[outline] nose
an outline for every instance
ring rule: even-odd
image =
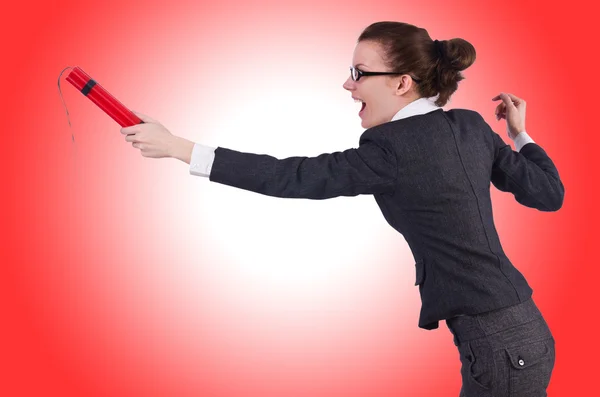
[[[351,78],[351,76],[349,76],[343,85],[343,88],[349,91],[355,89],[355,83]]]

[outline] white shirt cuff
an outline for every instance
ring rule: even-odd
[[[195,143],[192,153],[191,158],[189,171],[191,175],[209,177],[211,171],[215,156],[215,148]]]
[[[523,132],[519,133],[513,141],[514,141],[517,153],[520,149],[528,143],[535,143],[531,137],[525,132],[527,131],[521,131]]]

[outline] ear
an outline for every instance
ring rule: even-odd
[[[414,83],[412,79],[409,75],[401,75],[397,80],[396,95],[403,95],[411,89]]]

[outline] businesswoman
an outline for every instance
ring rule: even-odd
[[[477,112],[464,109],[442,110],[462,79],[461,72],[475,61],[475,48],[464,39],[432,40],[425,29],[399,22],[378,22],[367,27],[358,38],[349,77],[343,86],[362,107],[359,113],[364,129],[358,147],[314,157],[293,157],[278,159],[271,156],[240,152],[222,147],[212,148],[173,135],[158,121],[137,112],[145,123],[121,129],[126,139],[146,157],[173,157],[190,163],[190,174],[207,177],[211,181],[271,196],[290,198],[327,199],[339,196],[373,195],[387,222],[405,238],[414,256],[416,280],[421,296],[419,327],[431,330],[444,320],[452,333],[460,356],[462,381],[461,396],[545,396],[555,361],[554,338],[532,298],[532,289],[503,251],[494,225],[490,195],[490,184],[503,191],[512,193],[519,203],[543,211],[556,211],[562,206],[564,191],[557,169],[547,154],[525,131],[525,100],[504,92],[492,99],[498,102],[495,112],[497,119],[506,119],[508,136],[515,144],[516,152],[497,135]]]

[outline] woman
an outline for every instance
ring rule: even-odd
[[[490,195],[490,182],[500,190],[511,192],[519,203],[543,211],[556,211],[563,205],[564,189],[557,170],[545,151],[528,136],[525,130],[525,101],[513,95],[503,93],[495,97],[497,119],[506,118],[509,138],[514,141],[517,151],[513,151],[476,112],[463,109],[441,110],[464,77],[460,73],[475,61],[475,51],[472,45],[461,39],[442,41],[432,40],[426,30],[404,23],[379,21],[366,28],[357,40],[350,76],[343,86],[362,107],[359,113],[365,131],[360,138],[358,148],[312,157],[292,157],[280,160],[271,156],[203,146],[173,135],[157,121],[138,113],[145,123],[121,129],[127,140],[146,157],[173,157],[189,163],[191,174],[207,177],[212,181],[276,197],[317,199],[372,194],[389,224],[403,234],[415,258],[416,283],[419,287],[422,304],[418,327],[432,330],[444,319],[452,333],[462,362],[462,396],[545,396],[554,364],[555,353],[553,336],[531,297],[532,291],[524,277],[512,264],[503,251],[494,225]]]

